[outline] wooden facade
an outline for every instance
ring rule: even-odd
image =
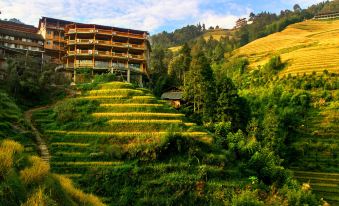
[[[148,39],[149,33],[145,31],[119,28],[93,24],[86,24],[67,21],[46,17],[42,17],[39,22],[39,32],[45,40],[44,48],[47,55],[51,56],[55,63],[63,64],[66,71],[72,74],[75,80],[78,69],[84,68],[91,69],[92,74],[96,73],[117,72],[126,80],[130,83],[132,75],[140,82],[143,75],[147,74],[147,68],[149,64],[149,60],[150,44]]]
[[[42,36],[37,33],[37,28],[33,26],[23,24],[0,20],[0,44],[1,54],[5,59],[6,54],[17,53],[22,53],[24,54],[28,52],[31,54],[40,56],[44,51],[44,40]]]
[[[66,50],[65,63],[66,69],[74,71],[74,77],[76,74],[76,70],[80,68],[87,68],[91,69],[92,73],[113,72],[119,71],[119,73],[122,77],[130,83],[132,75],[136,76],[137,80],[141,82],[142,75],[146,74],[149,56],[149,50],[148,33],[144,31],[140,31],[92,24],[84,24],[74,23],[66,26],[65,31]]]
[[[45,41],[44,47],[46,55],[50,56],[51,57],[53,62],[56,63],[60,64],[64,63],[63,58],[66,55],[65,48],[66,43],[64,38],[65,36],[65,26],[73,22],[63,20],[46,17],[42,17],[39,21],[38,29],[40,34],[42,35]]]

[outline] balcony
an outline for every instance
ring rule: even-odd
[[[143,39],[145,38],[144,35],[140,34],[135,34],[124,32],[120,32],[116,31],[112,33],[117,36],[119,36],[133,38]]]
[[[76,62],[75,67],[79,67],[77,68],[82,67],[94,67],[94,64],[92,63],[77,63]]]
[[[67,33],[71,34],[74,33],[96,33],[99,31],[93,28],[78,28],[76,29],[69,29]]]
[[[129,46],[127,43],[117,42],[112,42],[113,46],[119,47],[126,48]]]
[[[95,51],[95,54],[101,56],[111,57],[112,55],[110,51]]]
[[[144,60],[144,56],[142,55],[137,55],[129,54],[128,57],[134,59],[140,60]]]
[[[107,45],[111,46],[111,41],[99,40],[97,40],[96,43],[100,45]]]
[[[142,43],[141,45],[135,44],[130,44],[129,47],[133,49],[144,50],[145,50],[145,47]]]
[[[114,58],[123,58],[124,59],[128,57],[129,56],[125,53],[117,53],[113,52],[112,55]]]
[[[112,35],[112,31],[111,30],[107,30],[99,29],[98,28],[97,33],[105,35],[110,35],[111,36]]]

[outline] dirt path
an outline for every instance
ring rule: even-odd
[[[50,158],[50,154],[49,153],[48,148],[41,134],[35,126],[32,121],[32,116],[33,112],[49,108],[51,106],[44,106],[42,107],[34,108],[26,111],[24,114],[24,117],[27,122],[31,128],[34,135],[35,136],[37,145],[39,149],[41,158],[45,161],[48,162],[49,162]]]
[[[32,131],[35,136],[37,145],[39,149],[40,155],[43,160],[47,162],[49,162],[51,156],[48,150],[48,147],[45,141],[42,136],[42,135],[39,131],[35,126],[32,120],[32,114],[37,111],[49,108],[56,104],[58,101],[57,102],[44,106],[39,107],[28,110],[24,112],[24,117],[26,121],[29,125],[30,126]],[[66,88],[65,90],[67,94],[67,97],[72,97],[76,96],[76,92],[74,90],[68,89]],[[58,100],[61,101],[63,100]]]

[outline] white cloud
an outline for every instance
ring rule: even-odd
[[[286,3],[291,5],[298,4],[303,8],[307,8],[307,7],[312,5],[315,4],[325,1],[326,0],[281,0],[281,2],[286,4]]]
[[[0,8],[1,12],[0,19],[18,18],[25,23],[37,26],[40,17],[44,16],[79,22],[100,24],[113,26],[146,30],[153,32],[170,24],[189,24],[201,22],[206,24],[206,26],[214,26],[218,25],[222,27],[229,28],[233,26],[236,19],[241,16],[247,15],[249,9],[245,9],[229,0],[155,0],[99,0],[36,0],[0,0]],[[234,15],[224,12],[217,12],[212,9],[206,10],[205,5],[208,4],[212,5],[219,4],[226,4],[225,11],[233,10],[238,15]],[[179,27],[183,25],[175,25]]]

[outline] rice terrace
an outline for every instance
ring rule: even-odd
[[[206,1],[191,0],[183,1],[175,0],[97,1],[83,0],[37,1],[1,0],[0,5],[0,206],[56,206],[153,205],[300,206],[339,206],[339,0],[296,1],[234,0]]]

